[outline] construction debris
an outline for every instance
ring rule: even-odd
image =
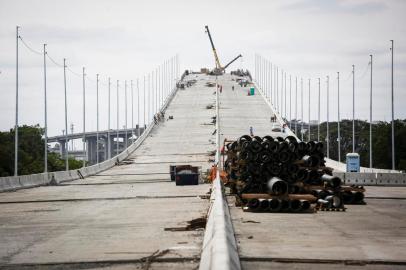
[[[293,136],[275,138],[268,136],[261,137],[245,135],[234,141],[225,141],[226,158],[224,162],[224,168],[227,173],[228,185],[237,197],[237,204],[242,205],[244,210],[255,211],[280,212],[313,212],[311,204],[315,204],[315,209],[326,210],[345,210],[344,203],[363,203],[364,187],[343,186],[340,178],[332,175],[332,169],[325,166],[322,142],[300,142]]]
[[[212,82],[206,82],[206,86],[209,87],[215,87],[216,84]]]

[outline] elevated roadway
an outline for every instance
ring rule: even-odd
[[[166,117],[173,116],[172,120],[167,119],[156,126],[137,150],[123,163],[95,176],[59,185],[27,189],[0,194],[0,269],[194,269],[199,267],[205,230],[197,226],[188,230],[188,221],[198,220],[206,215],[210,204],[208,197],[211,185],[205,184],[179,187],[169,180],[169,164],[190,164],[201,166],[203,172],[212,165],[210,151],[215,150],[215,126],[211,123],[216,111],[212,107],[215,103],[215,87],[207,87],[206,82],[215,82],[215,77],[191,74],[186,79],[196,79],[196,84],[184,90],[179,90],[166,112]],[[227,237],[235,237],[241,269],[340,269],[344,267],[351,269],[406,269],[406,187],[367,187],[366,199],[367,205],[349,205],[346,212],[320,212],[312,214],[248,213],[235,206],[233,196],[226,196],[231,216],[232,228],[223,228],[235,232]],[[220,132],[221,138],[234,139],[249,132],[251,126],[255,135],[285,136],[285,133],[275,131],[281,124],[269,121],[273,111],[258,92],[252,96],[247,96],[247,88],[241,88],[235,81],[236,77],[227,74],[217,78],[223,90],[219,96]],[[217,269],[231,269],[224,265],[219,265]]]
[[[192,269],[198,267],[204,230],[203,228],[185,229],[189,221],[205,217],[209,205],[208,196],[210,185],[206,184],[195,186],[177,186],[169,179],[169,164],[191,164],[202,167],[202,172],[211,167],[208,152],[216,147],[212,144],[214,126],[210,124],[215,111],[206,109],[206,105],[214,103],[215,97],[205,85],[207,78],[197,77],[198,81],[194,87],[178,91],[166,113],[166,117],[173,116],[172,120],[167,120],[158,124],[139,148],[122,164],[95,176],[55,186],[49,186],[4,193],[0,193],[0,268],[17,269],[41,267],[41,269],[92,269],[108,267],[108,269],[128,269],[148,267],[152,269]]]

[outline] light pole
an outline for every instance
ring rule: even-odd
[[[272,69],[272,63],[269,63],[269,71],[270,85],[269,100],[270,103],[273,104],[273,96],[272,98],[273,92],[276,90],[273,87]]]
[[[283,92],[283,81],[284,83],[283,79],[284,73],[283,69],[281,69],[281,92],[280,107],[281,108],[280,111],[281,112],[280,115],[283,120],[284,109],[283,104],[284,93]]]
[[[152,122],[154,121],[155,109],[155,101],[154,103],[155,97],[155,84],[154,82],[155,78],[154,69],[151,74],[151,118]]]
[[[150,109],[151,111],[150,104],[150,93],[151,93],[150,89],[151,83],[151,78],[149,73],[148,75],[148,109],[147,114],[148,112],[147,117],[148,115],[147,119],[148,125],[150,124],[150,120],[151,114]]]
[[[111,112],[111,105],[110,107],[111,101],[111,79],[109,76],[108,81],[108,125],[107,136],[108,158],[109,160],[111,157],[111,151],[110,138],[111,120],[111,116],[110,118]]]
[[[289,86],[290,91],[289,98],[290,98],[289,113],[289,119],[290,119],[289,123],[289,127],[290,129],[292,128],[291,124],[292,118],[292,107],[291,109],[292,103],[292,87],[291,83],[292,85],[291,75],[289,76],[290,88]]]
[[[303,106],[303,78],[301,78],[301,133],[300,131],[301,135],[301,139],[303,142],[303,133],[304,123]]]
[[[155,112],[158,113],[159,111],[159,93],[158,76],[159,76],[158,73],[158,67],[155,71],[155,96],[154,94],[155,98]]]
[[[139,82],[139,78],[137,78],[137,121],[138,125],[137,134],[137,140],[140,136],[140,95]]]
[[[117,126],[116,135],[116,155],[120,154],[119,153],[119,80],[117,80],[117,111],[117,121],[116,128]]]
[[[47,130],[48,132],[47,119],[47,87],[46,68],[46,44],[43,44],[43,48],[44,74],[44,172],[46,173],[48,170],[48,164],[47,166],[48,161],[48,157],[47,153],[48,149],[48,145],[47,143],[48,139]]]
[[[99,81],[99,74],[96,74],[96,164],[100,163],[99,162],[99,87],[98,89]]]
[[[318,78],[318,123],[317,140],[320,141],[320,78]]]
[[[146,82],[146,76],[144,75],[143,92],[143,127],[144,125],[143,133],[144,133],[146,126],[146,96],[145,98],[146,90],[145,84]]]
[[[394,133],[394,71],[393,67],[394,61],[393,62],[394,50],[394,40],[391,40],[391,106],[392,126],[392,170],[395,170],[395,151],[394,140],[395,142]]]
[[[352,65],[353,84],[353,111],[352,115],[353,125],[352,125],[353,127],[352,132],[353,142],[352,149],[354,154],[355,152],[355,67],[356,66]]]
[[[337,134],[338,152],[338,162],[341,162],[341,143],[340,126],[340,74],[341,73],[337,72],[337,92],[338,102],[337,106],[338,110],[337,109],[338,114],[337,127]]]
[[[85,119],[86,108],[85,103],[86,105],[85,92],[85,67],[83,67],[82,70],[82,79],[83,97],[83,136],[82,140],[83,148],[83,167],[87,166],[86,165],[86,138],[85,134],[86,128],[86,117]]]
[[[370,132],[369,136],[370,146],[370,152],[369,156],[370,160],[370,168],[372,168],[373,164],[373,152],[372,141],[372,84],[373,80],[372,76],[373,66],[373,57],[374,56],[370,55],[370,93]]]
[[[63,61],[64,75],[64,88],[65,106],[65,161],[66,171],[70,170],[69,169],[68,156],[68,130],[67,125],[68,127],[67,114],[67,99],[66,80],[66,60],[64,57]]]
[[[128,140],[127,125],[128,121],[126,120],[128,120],[127,105],[128,101],[127,103],[127,80],[125,80],[125,105],[124,103],[125,107],[125,127],[124,125],[125,129],[125,149],[127,149],[128,145]]]
[[[132,136],[131,136],[133,140],[134,134],[134,101],[133,84],[133,80],[131,80],[131,112],[132,116],[131,121],[132,122],[131,126],[132,132],[131,131]]]
[[[281,93],[278,91],[280,90],[279,87],[279,69],[277,66],[277,75],[276,73],[277,81],[277,104],[276,102],[277,106],[277,111],[279,114],[281,110],[280,105],[280,97]]]
[[[20,26],[16,26],[16,98],[15,125],[15,146],[14,167],[14,175],[18,177],[18,125],[19,123],[18,118],[19,112],[18,114],[19,104],[19,30]]]
[[[284,74],[285,75],[284,78],[284,98],[285,96],[284,103],[284,116],[286,122],[287,116],[287,99],[286,84],[286,70]]]
[[[296,95],[295,100],[295,133],[297,137],[297,128],[298,118],[297,120],[298,114],[297,105],[298,96],[297,89],[298,91],[297,77],[295,77],[295,97]]]
[[[311,118],[310,120],[311,116],[310,102],[311,94],[311,89],[310,91],[311,85],[311,79],[309,79],[308,82],[309,89],[307,90],[309,90],[308,103],[308,115],[309,119],[308,128],[308,141],[311,141],[311,128],[310,124]]]
[[[327,76],[327,101],[326,99],[327,105],[327,113],[326,130],[327,128],[326,133],[327,149],[327,158],[329,158],[329,127],[329,76]]]

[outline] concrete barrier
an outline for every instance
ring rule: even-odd
[[[112,158],[101,163],[76,170],[62,171],[20,176],[0,177],[0,192],[13,191],[23,188],[29,188],[47,185],[57,185],[61,183],[88,177],[99,173],[111,168],[129,157],[142,143],[144,141],[155,126],[154,122],[152,122],[139,138],[119,155]],[[161,111],[165,111],[176,94],[178,88],[174,88],[166,100],[161,110]]]
[[[376,178],[376,173],[360,173],[350,172],[346,172],[345,175],[345,184],[348,185],[376,185],[377,177]]]
[[[48,184],[50,180],[49,179],[49,174],[45,173],[43,173],[39,174],[25,175],[19,176],[19,178],[20,186],[23,188],[36,187]]]
[[[0,191],[14,191],[20,188],[21,188],[19,177],[2,177],[4,178],[0,179]]]
[[[376,184],[380,186],[406,186],[406,174],[390,173],[377,173],[377,180]]]

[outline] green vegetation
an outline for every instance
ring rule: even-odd
[[[392,169],[391,146],[391,123],[383,122],[379,122],[372,125],[373,159],[373,167],[377,168],[388,169]],[[369,123],[365,121],[357,120],[355,122],[355,152],[360,153],[361,166],[369,167]],[[395,120],[395,161],[396,169],[402,170],[406,170],[406,120]],[[340,122],[341,142],[341,161],[345,161],[345,154],[352,152],[352,120],[343,120]],[[330,159],[338,160],[337,126],[337,122],[329,122],[330,138]],[[320,124],[320,140],[325,142],[326,136],[326,121]],[[311,139],[317,139],[317,127],[312,127],[311,132]],[[305,137],[307,140],[307,133]]]
[[[23,175],[41,173],[44,171],[44,141],[42,137],[45,131],[37,125],[33,126],[28,126],[24,125],[19,127],[18,131],[19,133],[19,149],[18,174]],[[0,177],[14,175],[14,138],[15,130],[12,129],[8,132],[0,132]],[[48,153],[48,171],[60,171],[65,170],[65,161],[61,159],[59,154],[55,153]],[[82,162],[71,158],[69,160],[69,169],[76,169],[82,167]]]

